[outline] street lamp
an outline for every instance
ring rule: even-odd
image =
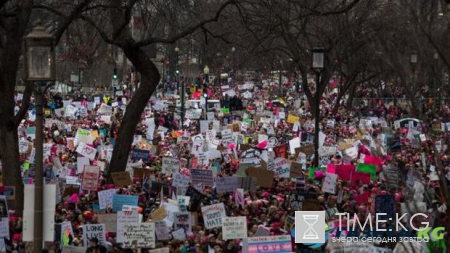
[[[319,86],[321,74],[325,66],[325,51],[323,47],[314,47],[312,50],[312,67],[316,75],[316,91],[319,90]],[[313,101],[314,102],[313,107],[315,120],[314,143],[314,148],[315,150],[313,164],[316,168],[319,164],[319,131],[320,117],[319,119],[320,111],[320,97],[316,95]]]
[[[208,91],[207,89],[209,81],[209,76],[210,70],[208,66],[206,65],[203,71],[205,76],[205,82],[203,92],[203,96],[205,100],[205,113],[204,117],[206,121],[207,120],[208,104]]]
[[[36,99],[36,139],[35,174],[35,191],[34,230],[33,245],[34,252],[42,252],[43,246],[43,120],[43,109],[44,105],[43,100],[43,95],[48,87],[47,83],[55,80],[55,62],[54,39],[53,35],[47,33],[43,27],[38,25],[24,38],[25,58],[26,80],[34,83],[34,91]]]
[[[415,64],[417,64],[418,60],[418,56],[417,52],[412,52],[410,58],[410,63],[414,65]]]

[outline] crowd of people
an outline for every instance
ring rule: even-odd
[[[55,242],[47,245],[48,252],[131,252],[139,248],[141,252],[200,253],[313,252],[411,252],[405,243],[396,242],[356,243],[333,243],[330,239],[337,235],[338,213],[355,214],[362,221],[378,212],[405,214],[426,213],[431,227],[445,227],[445,236],[436,240],[408,245],[423,252],[448,252],[450,221],[446,205],[450,180],[450,158],[448,154],[450,126],[446,121],[450,111],[447,104],[435,101],[424,101],[420,119],[413,118],[411,107],[393,85],[383,85],[381,93],[373,92],[368,84],[357,89],[355,98],[344,97],[338,102],[338,87],[327,87],[320,104],[319,164],[314,164],[314,116],[304,92],[288,87],[280,98],[274,84],[264,81],[209,86],[207,93],[209,102],[206,107],[202,86],[186,84],[185,118],[181,120],[176,86],[169,83],[161,84],[149,102],[137,128],[126,171],[130,180],[124,185],[120,179],[110,177],[108,170],[112,150],[120,133],[121,120],[133,93],[126,89],[110,93],[72,94],[68,95],[48,94],[46,101],[44,168],[47,184],[56,184],[55,224],[62,224],[55,229]],[[314,247],[308,244],[294,243],[295,211],[326,211],[328,243]],[[155,224],[152,247],[124,243],[127,237],[119,226],[119,211],[139,212],[138,222]],[[32,105],[28,115],[19,128],[22,165],[25,179],[33,177],[34,108]],[[288,235],[291,247],[284,251],[252,249],[252,238],[264,236],[278,241]],[[25,242],[21,218],[15,219],[10,216],[10,247],[19,253]],[[240,238],[230,238],[230,230],[224,231],[225,217],[246,217],[245,230],[241,227],[234,232],[245,232]],[[224,206],[220,225],[209,225],[206,208]],[[90,224],[105,224],[105,238],[85,238]],[[136,196],[137,202],[118,210],[113,195]],[[91,167],[99,168],[94,185],[86,172]],[[97,152],[91,157],[78,147],[85,145]],[[188,213],[189,221],[180,225],[179,215]],[[99,193],[113,190],[109,198]],[[63,227],[70,228],[66,241]],[[16,98],[18,108],[21,102],[21,93]],[[107,220],[108,214],[116,214],[115,219]],[[351,218],[344,223],[349,225],[355,222]],[[353,98],[353,105],[347,104]],[[236,186],[233,190],[227,184]]]

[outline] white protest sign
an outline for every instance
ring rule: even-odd
[[[290,167],[285,158],[277,158],[273,160],[275,166],[274,167],[275,175],[276,177],[285,178],[289,178],[290,176]]]
[[[323,184],[322,189],[323,192],[327,192],[333,194],[335,194],[336,193],[335,188],[336,190],[337,174],[335,174],[327,173],[324,180]]]
[[[191,216],[190,212],[186,211],[182,212],[178,212],[174,213],[174,222],[173,226],[174,230],[183,229],[187,232],[191,232],[192,230]]]
[[[165,240],[169,240],[169,230],[166,223],[167,222],[161,221],[157,222],[155,222],[155,232],[156,236],[159,241]]]
[[[187,187],[190,180],[190,177],[179,173],[174,173],[173,175],[172,186],[177,187]]]
[[[116,192],[115,189],[110,189],[108,190],[98,191],[99,205],[100,209],[105,209],[111,207],[112,207],[113,201],[113,195],[117,193]]]
[[[123,242],[124,248],[155,248],[155,223],[129,223],[124,225],[124,238]]]
[[[176,173],[179,171],[180,167],[180,163],[179,159],[175,158],[163,157],[162,160],[162,172],[166,174],[171,174]]]
[[[83,229],[84,245],[89,245],[89,243],[90,239],[95,238],[97,238],[99,242],[100,243],[104,244],[106,241],[105,236],[106,238],[105,224],[85,224],[84,226],[83,224]]]
[[[223,238],[224,240],[237,239],[247,238],[247,218],[244,216],[241,216],[237,217],[224,217],[222,223],[222,228]]]
[[[203,207],[201,209],[206,229],[208,229],[217,228],[222,226],[222,218],[227,216],[226,215],[225,208],[223,203],[217,203],[219,204],[215,204]]]
[[[184,230],[185,229],[179,229],[172,232],[172,234],[173,238],[181,241],[185,241],[186,239],[186,234]]]
[[[76,152],[85,157],[87,157],[91,160],[94,160],[97,152],[98,151],[94,148],[89,146],[84,143],[80,142],[77,147]]]
[[[120,243],[124,242],[124,231],[125,233],[124,225],[127,224],[134,223],[138,223],[139,221],[139,213],[136,211],[118,211],[117,214],[117,237],[116,239],[118,243]]]

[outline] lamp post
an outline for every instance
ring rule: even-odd
[[[205,99],[205,112],[204,119],[207,120],[208,104],[208,91],[207,89],[209,81],[209,76],[210,70],[208,66],[206,65],[203,71],[205,76],[205,82],[203,92],[203,96]]]
[[[43,95],[48,87],[47,83],[55,80],[55,64],[54,39],[53,35],[47,33],[43,27],[39,25],[33,29],[31,33],[26,36],[24,41],[25,45],[25,66],[26,80],[34,83],[34,91],[36,99],[36,139],[35,174],[35,194],[34,227],[33,248],[35,253],[42,252],[43,246],[43,123],[44,119],[43,114]]]
[[[315,151],[314,155],[313,166],[317,167],[319,164],[319,135],[320,113],[320,95],[316,94],[313,101],[315,122],[314,141],[314,147]],[[316,75],[316,92],[319,88],[321,74],[324,68],[325,60],[325,53],[324,48],[320,47],[315,47],[312,51],[312,67]]]
[[[229,77],[232,77],[234,80],[235,72],[235,65],[236,67],[235,60],[235,55],[236,49],[237,48],[233,47],[231,49],[232,56],[232,60],[231,58],[232,65],[230,66],[232,71],[232,76]]]
[[[418,62],[418,56],[417,52],[413,51],[410,56],[410,61],[412,72],[412,85],[415,85],[416,81],[416,66]],[[421,98],[418,99],[419,105],[421,108]],[[419,108],[419,115],[422,110],[423,109]]]

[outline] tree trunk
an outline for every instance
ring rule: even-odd
[[[313,163],[313,167],[318,167],[319,165],[319,145],[320,117],[320,95],[319,97],[317,93],[313,101],[313,107],[312,109],[314,112],[315,123],[314,128],[314,150],[315,150]]]
[[[352,88],[348,98],[346,108],[349,109],[353,107],[353,100],[356,93],[357,86],[356,86],[352,87]]]
[[[29,18],[31,13],[32,1],[22,1],[22,5],[16,17],[2,23],[3,28],[0,32],[0,37],[5,38],[0,45],[0,158],[2,166],[3,185],[15,187],[15,200],[8,200],[8,208],[15,211],[16,215],[21,216],[23,211],[24,202],[24,195],[23,182],[20,165],[17,126],[21,119],[15,118],[14,111],[15,104],[14,97],[17,74],[21,52],[22,40],[29,22]]]
[[[141,115],[145,108],[151,96],[155,91],[160,79],[160,75],[158,70],[154,63],[150,59],[140,48],[135,48],[123,46],[122,49],[127,57],[136,69],[141,75],[141,84],[127,106],[125,114],[121,122],[119,133],[113,152],[110,164],[109,173],[123,171],[127,168],[126,167],[130,150],[133,140],[136,127],[141,119]]]

